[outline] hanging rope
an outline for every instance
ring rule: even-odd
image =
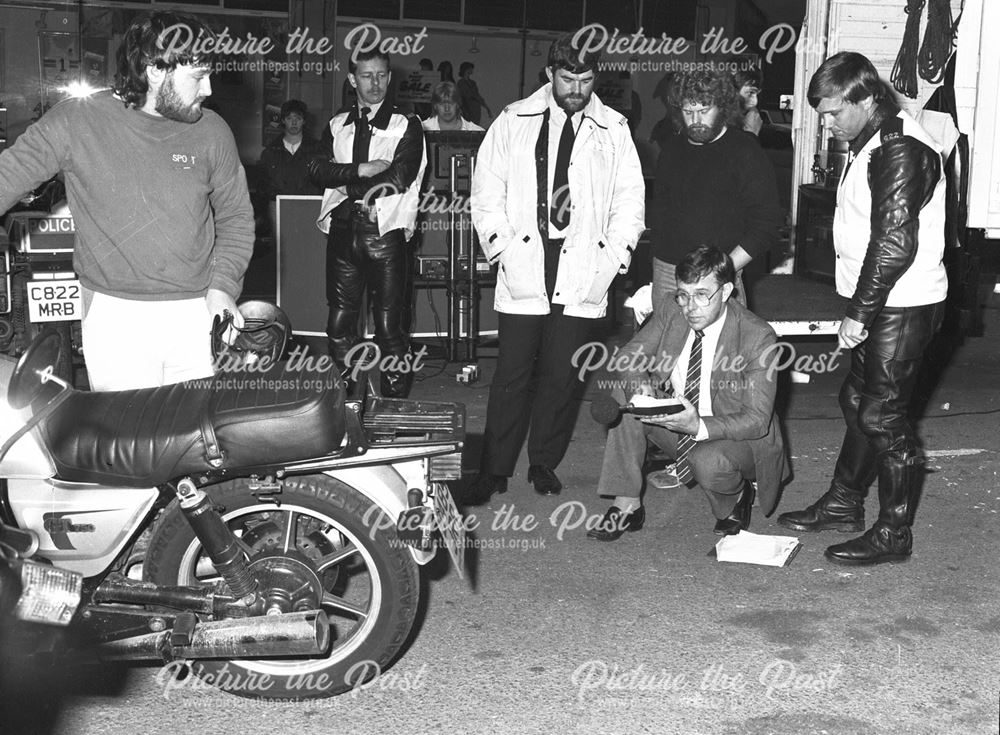
[[[918,93],[917,64],[920,17],[926,0],[908,0],[905,11],[908,15],[905,27],[903,40],[890,77],[894,89],[909,98],[916,98]]]
[[[946,66],[954,48],[954,39],[959,21],[952,21],[950,0],[929,0],[928,9],[928,17],[923,42],[918,55],[918,65],[920,77],[931,83],[939,83],[943,78]]]

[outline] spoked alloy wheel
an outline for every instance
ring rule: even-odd
[[[385,518],[372,501],[354,489],[324,475],[286,479],[281,496],[281,505],[259,502],[249,493],[244,480],[230,481],[206,489],[228,526],[234,531],[259,582],[259,590],[266,601],[264,612],[289,612],[322,609],[330,621],[331,645],[326,655],[314,657],[192,662],[190,671],[222,689],[245,697],[307,699],[331,696],[349,690],[385,670],[406,639],[416,615],[419,596],[418,570],[410,553],[396,538],[394,524],[378,523]],[[178,507],[174,504],[164,513],[154,529],[144,564],[145,579],[161,584],[225,586]]]

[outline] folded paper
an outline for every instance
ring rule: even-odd
[[[786,565],[799,546],[799,540],[795,537],[754,534],[745,530],[737,534],[724,537],[716,545],[716,556],[719,561],[755,564],[780,567]]]

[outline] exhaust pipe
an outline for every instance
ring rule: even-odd
[[[174,628],[99,644],[97,651],[101,658],[107,660],[128,660],[223,659],[256,658],[288,656],[311,656],[325,653],[330,643],[329,621],[323,609],[275,615],[270,615],[202,622],[197,622],[187,635],[178,629],[184,625],[182,616],[176,619]]]

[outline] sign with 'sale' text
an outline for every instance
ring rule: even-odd
[[[395,99],[397,103],[407,102],[414,103],[430,103],[433,91],[433,87],[441,81],[440,73],[435,71],[411,71],[400,82]]]

